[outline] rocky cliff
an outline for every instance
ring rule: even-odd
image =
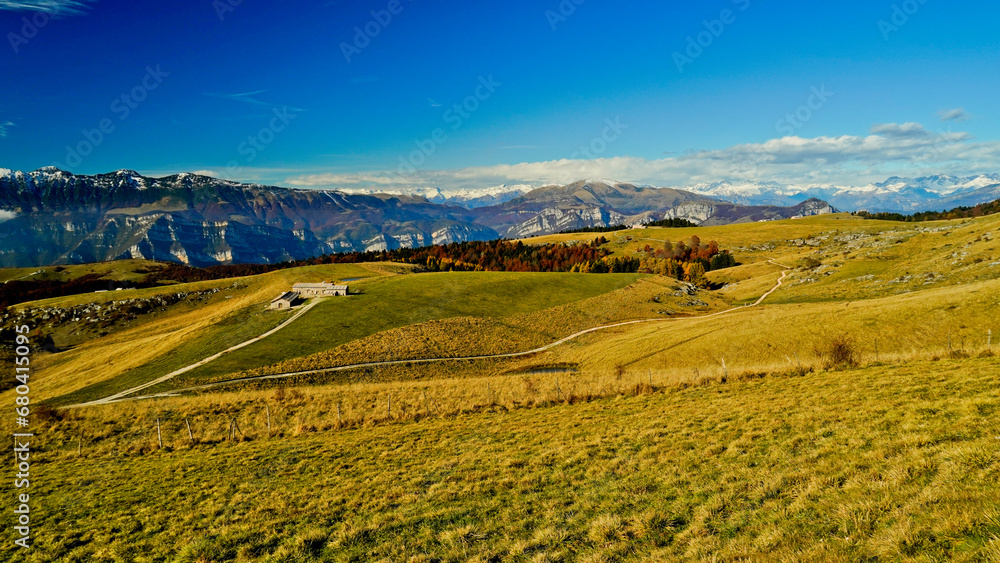
[[[685,202],[665,212],[664,218],[678,218],[685,219],[697,224],[706,226],[737,223],[764,221],[796,218],[837,212],[834,208],[827,203],[817,199],[809,199],[791,207],[775,206],[744,206],[727,202],[713,201],[693,201]]]
[[[0,225],[0,265],[11,266],[88,262],[124,258],[143,258],[174,261],[194,265],[249,262],[266,263],[305,258],[331,252],[374,250],[494,238],[499,235],[487,226],[474,224],[475,214],[461,207],[436,205],[416,196],[348,195],[333,191],[296,190],[238,183],[185,173],[158,179],[142,177],[129,169],[95,176],[78,176],[50,168],[28,173],[13,172],[0,177],[0,205],[5,219]]]
[[[827,204],[814,199],[792,207],[746,207],[681,190],[654,188],[604,181],[581,181],[565,186],[546,186],[497,205],[472,208],[434,203],[419,195],[391,194],[346,194],[338,191],[298,190],[238,183],[189,173],[151,179],[128,169],[94,176],[75,175],[49,167],[28,173],[4,171],[0,174],[0,266],[28,266],[137,258],[172,261],[198,266],[229,263],[272,263],[334,252],[380,250],[503,237],[520,238],[586,227],[632,224],[678,216],[705,225],[795,217],[831,211]]]

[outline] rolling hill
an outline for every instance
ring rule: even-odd
[[[14,306],[38,330],[68,337],[84,323],[60,319],[57,310],[102,306],[177,293],[216,292],[102,324],[103,330],[57,352],[36,352],[33,397],[52,405],[97,397],[152,378],[263,332],[288,316],[263,309],[269,298],[295,281],[348,278],[356,294],[320,303],[285,330],[148,391],[157,397],[35,414],[40,481],[34,494],[45,503],[33,521],[43,531],[27,561],[142,559],[191,561],[388,560],[762,560],[990,560],[1000,555],[1000,507],[994,494],[998,478],[995,313],[1000,304],[1000,216],[914,223],[866,220],[840,213],[798,219],[676,229],[635,229],[610,233],[606,248],[621,257],[694,234],[733,251],[742,265],[708,273],[721,289],[699,290],[666,277],[636,274],[413,273],[412,267],[382,263],[310,266],[233,279],[57,298]],[[594,329],[529,356],[449,359],[526,350]],[[587,234],[558,234],[532,240],[568,242],[591,239]],[[182,519],[175,516],[180,502],[190,509]],[[745,307],[773,290],[757,307]]]

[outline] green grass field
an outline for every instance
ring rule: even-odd
[[[111,395],[141,384],[191,364],[274,328],[290,316],[289,312],[277,312],[261,313],[260,305],[254,305],[248,308],[237,311],[206,330],[196,338],[188,340],[177,347],[150,362],[128,370],[118,377],[103,380],[65,395],[53,398],[50,402],[54,405],[67,405],[90,401]],[[110,368],[115,360],[109,360]]]
[[[503,409],[375,426],[197,446],[139,454],[52,453],[37,469],[39,506],[33,520],[37,543],[30,553],[17,555],[23,561],[446,561],[784,560],[793,561],[925,560],[996,561],[1000,554],[1000,461],[996,359],[923,363],[759,380],[632,396],[626,394],[584,403],[507,411]],[[286,430],[295,423],[272,398],[274,425]],[[15,556],[9,543],[0,552]]]
[[[143,260],[134,260],[130,259],[92,264],[19,268],[6,268],[0,269],[0,282],[5,282],[11,280],[36,280],[65,281],[91,274],[100,275],[103,279],[119,281],[136,281],[145,277],[149,271],[157,269],[166,263]]]
[[[105,306],[112,301],[188,291],[201,291],[217,288],[226,290],[199,308],[173,307],[165,314],[143,316],[135,321],[109,329],[109,334],[83,343],[56,354],[40,354],[34,361],[41,376],[35,384],[36,400],[50,400],[108,380],[112,380],[152,362],[161,361],[173,354],[196,358],[201,351],[213,350],[208,355],[222,349],[212,343],[213,335],[219,335],[220,328],[235,320],[265,329],[274,318],[265,316],[265,304],[296,282],[395,275],[408,271],[408,267],[392,265],[367,266],[348,264],[341,265],[314,266],[278,271],[252,277],[209,281],[133,290],[75,295],[19,304],[14,310],[40,309],[51,307],[69,307],[94,303]],[[45,320],[31,323],[40,331],[46,330]]]
[[[442,273],[396,276],[351,282],[355,294],[342,298],[324,300],[297,321],[269,338],[226,355],[213,362],[184,374],[150,391],[157,392],[209,381],[253,367],[264,366],[322,351],[390,329],[440,319],[459,317],[488,317],[532,312],[585,299],[627,286],[639,277],[633,274],[586,276],[565,274],[470,273]],[[150,362],[55,399],[54,404],[75,404],[111,395],[195,362],[273,328],[289,315],[267,311],[259,304],[235,312],[202,334]]]
[[[467,273],[414,274],[408,265],[313,266],[250,277],[199,307],[179,307],[64,352],[38,356],[34,398],[73,403],[133,386],[265,331],[288,314],[264,312],[266,301],[295,282],[351,278],[358,295],[326,300],[281,332],[152,390],[166,391],[206,381],[375,361],[504,352],[545,344],[579,330],[629,319],[656,320],[593,332],[531,357],[413,364],[219,386],[204,391],[38,415],[32,526],[37,543],[25,561],[976,561],[1000,561],[1000,410],[997,312],[1000,308],[1000,216],[929,223],[891,223],[834,215],[786,221],[698,228],[629,230],[608,235],[612,252],[625,254],[695,234],[733,251],[742,265],[708,274],[722,289],[686,294],[674,280],[644,275]],[[784,271],[784,282],[760,307],[697,318],[754,301],[772,288]],[[593,240],[594,234],[548,236],[527,241]],[[50,300],[46,306],[109,298],[91,295]],[[0,560],[16,556],[9,543],[0,548]],[[240,428],[235,441],[227,434],[234,419]],[[13,495],[9,479],[0,486],[0,494]]]
[[[546,309],[616,290],[634,282],[638,276],[633,274],[620,274],[604,276],[582,276],[569,274],[479,273],[460,273],[456,272],[394,277],[357,285],[363,293],[346,298],[326,300],[280,334],[228,355],[215,362],[185,374],[176,384],[181,385],[238,372],[249,366],[263,366],[325,350],[393,328],[455,317],[497,317]]]

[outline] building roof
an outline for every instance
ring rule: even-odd
[[[341,290],[345,290],[349,287],[346,285],[338,285],[328,282],[322,282],[320,283],[297,283],[293,285],[293,289],[326,289],[330,290],[334,289]]]
[[[292,301],[296,300],[300,295],[296,292],[292,291],[288,291],[280,295],[271,301],[271,304],[281,300],[285,300]]]

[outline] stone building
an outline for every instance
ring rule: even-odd
[[[304,297],[343,296],[348,295],[348,286],[334,284],[330,282],[321,282],[319,283],[297,283],[293,285],[293,291]]]
[[[299,293],[293,291],[289,291],[280,295],[270,302],[269,309],[277,310],[282,309],[288,309],[292,307],[299,298]]]

